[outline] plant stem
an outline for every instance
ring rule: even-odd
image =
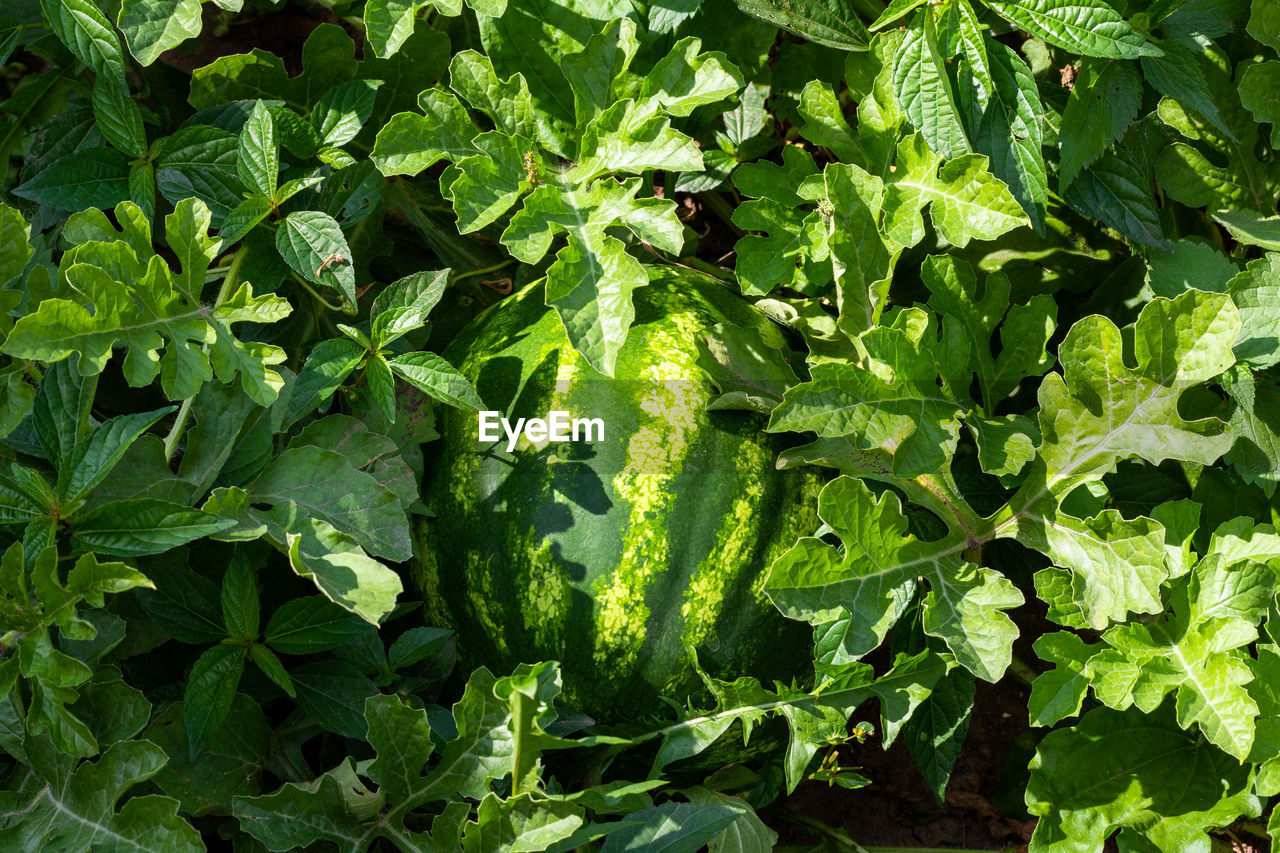
[[[306,290],[313,298],[326,308],[332,311],[338,311],[347,314],[355,313],[346,310],[344,306],[332,304],[325,299],[302,277],[295,272],[291,273],[292,278]]]
[[[1232,825],[1234,828],[1264,839],[1269,837],[1268,829],[1265,823],[1260,820],[1241,819]]]
[[[732,221],[733,209],[718,191],[712,190],[698,194],[697,198],[737,236],[742,236],[745,232]]]
[[[1011,661],[1008,672],[1028,686],[1031,686],[1034,680],[1038,677],[1039,673],[1032,667],[1016,655],[1012,655]]]
[[[500,270],[515,263],[515,259],[510,259],[485,267],[467,272],[453,277],[452,282],[456,284],[458,282],[470,278],[486,274]]]
[[[176,451],[177,445],[189,421],[192,406],[195,394],[183,401],[177,414],[174,423],[165,438],[163,446],[166,462],[171,462]]]
[[[231,294],[233,289],[238,283],[240,268],[247,253],[247,246],[242,244],[233,257],[227,268],[227,273],[223,280],[213,306],[215,308],[222,304]]]
[[[166,462],[171,462],[176,451],[178,444],[188,424],[195,395],[183,400],[172,426],[163,443]],[[238,282],[240,267],[247,253],[247,246],[242,244],[228,266],[226,275],[222,282],[212,307],[216,308],[229,298]]]
[[[802,826],[818,834],[828,837],[844,847],[857,853],[869,853],[866,849],[857,844],[845,831],[818,819],[784,809],[780,809],[776,813],[786,821]]]
[[[515,747],[512,758],[512,786],[513,796],[537,791],[536,754],[529,749],[529,744],[525,738],[517,737],[514,743]],[[510,707],[512,718],[512,731],[517,733],[532,731],[532,718],[536,709],[536,702],[527,695],[513,691]]]
[[[686,266],[703,272],[724,282],[733,283],[735,280],[732,274],[727,270],[715,266],[694,256],[680,258],[679,264]]]
[[[939,513],[944,520],[953,521],[962,529],[968,539],[976,541],[980,545],[984,540],[980,518],[960,492],[949,473],[945,471],[936,475],[922,475],[913,479],[923,494],[914,495],[922,504]]]

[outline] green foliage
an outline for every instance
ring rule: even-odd
[[[500,79],[490,58],[471,52],[457,53],[449,66],[450,89],[428,89],[418,98],[422,113],[397,114],[380,132],[372,156],[384,174],[417,174],[442,159],[451,163],[441,188],[457,214],[459,231],[465,234],[493,224],[519,202],[499,238],[517,260],[530,265],[546,256],[559,232],[568,238],[548,271],[547,302],[558,310],[573,345],[608,376],[635,315],[630,292],[648,280],[643,267],[607,229],[622,224],[639,240],[672,254],[681,252],[684,231],[670,200],[636,199],[642,181],[618,175],[642,175],[653,170],[700,171],[704,162],[692,139],[672,128],[670,120],[733,95],[742,87],[739,73],[721,54],[700,52],[698,39],[682,39],[642,77],[629,69],[640,45],[634,23],[621,18],[591,37],[579,52],[565,54],[558,75],[573,97],[572,123],[556,128],[538,120],[534,97],[523,74]],[[495,129],[477,133],[462,102],[491,120]],[[561,168],[554,155],[570,157],[575,165]]]
[[[227,0],[48,0],[0,4],[0,812],[0,850],[685,851],[760,853],[779,845],[780,802],[807,779],[850,790],[881,780],[845,761],[900,740],[941,804],[994,681],[1030,681],[1027,709],[1002,707],[1031,766],[1011,758],[993,803],[1015,820],[1035,819],[1029,853],[1214,849],[1280,826],[1280,160],[1280,4],[1272,0],[669,0],[384,0],[289,7]],[[537,658],[497,673],[405,590],[448,539],[423,495],[442,467],[437,415],[493,406],[442,352],[483,307],[540,281],[571,346],[608,382],[625,341],[647,328],[638,292],[672,264],[707,272],[787,329],[786,336],[695,317],[676,329],[705,376],[708,414],[776,439],[778,466],[832,469],[809,521],[749,591],[813,633],[812,663],[768,685],[744,672],[702,679],[608,727],[571,708],[570,672]],[[825,830],[815,851],[877,844],[855,823]],[[756,537],[758,519],[733,519],[717,548]],[[524,377],[539,367],[494,357],[484,369]],[[523,548],[565,520],[544,512]],[[485,626],[495,638],[555,626]],[[579,447],[538,464],[580,466]],[[548,574],[582,555],[545,553]],[[502,512],[512,497],[497,489],[483,510]]]
[[[371,698],[364,704],[369,736],[377,757],[358,766],[348,760],[309,783],[288,785],[269,796],[236,798],[235,813],[246,830],[271,850],[287,850],[325,840],[351,851],[365,851],[380,838],[417,849],[487,851],[520,849],[544,850],[569,841],[605,838],[603,850],[651,849],[695,851],[738,819],[734,810],[711,802],[670,803],[636,810],[623,822],[595,823],[593,816],[615,811],[618,798],[633,804],[648,804],[647,785],[591,787],[569,796],[544,792],[537,770],[538,755],[545,751],[624,741],[616,738],[568,740],[548,734],[544,727],[556,721],[552,703],[559,690],[556,666],[542,663],[497,680],[483,668],[473,673],[451,716],[454,733],[436,752],[434,727],[425,711],[388,694]],[[438,810],[426,830],[406,827],[416,811],[434,803]],[[509,773],[515,790],[505,799],[491,790],[491,785]],[[475,821],[468,821],[464,797],[480,801]],[[312,816],[307,822],[295,820],[298,813]]]
[[[1092,686],[1098,700],[1121,711],[1133,705],[1151,714],[1170,692],[1175,692],[1179,724],[1187,729],[1197,724],[1208,740],[1242,761],[1250,756],[1259,709],[1246,686],[1254,677],[1250,657],[1243,647],[1258,638],[1257,626],[1266,616],[1274,572],[1266,564],[1280,558],[1280,541],[1268,526],[1255,527],[1242,517],[1223,524],[1214,534],[1208,551],[1185,576],[1167,590],[1166,616],[1150,624],[1117,625],[1104,633],[1099,648],[1082,647],[1072,634],[1046,635],[1041,639],[1051,660],[1064,651],[1060,666],[1066,668],[1046,675],[1048,685],[1033,692],[1031,714],[1040,724],[1050,724],[1078,712],[1085,688]],[[1075,694],[1074,708],[1065,691]]]
[[[1086,715],[1077,726],[1053,732],[1043,741],[1032,764],[1026,802],[1031,813],[1040,816],[1032,843],[1039,849],[1051,851],[1090,851],[1117,828],[1123,837],[1161,849],[1185,848],[1205,838],[1205,829],[1258,813],[1258,801],[1249,791],[1246,771],[1230,757],[1202,746],[1175,725],[1167,712],[1144,714],[1097,709]]]
[[[75,640],[94,640],[99,630],[76,613],[83,604],[102,607],[105,595],[149,585],[147,578],[123,563],[99,563],[92,554],[81,556],[62,583],[57,576],[57,555],[51,547],[41,550],[28,569],[24,567],[23,547],[16,543],[7,549],[0,564],[4,580],[5,647],[18,652],[5,663],[6,686],[12,691],[17,677],[26,678],[32,695],[27,721],[34,734],[47,733],[51,748],[73,757],[93,757],[100,749],[94,730],[73,710],[81,696],[77,689],[93,678],[93,670],[83,662],[54,647],[50,633],[56,627],[60,636]]]
[[[392,355],[387,348],[405,335],[426,325],[428,316],[444,294],[449,272],[445,271],[410,274],[385,288],[370,306],[370,334],[345,325],[338,327],[346,338],[327,341],[312,351],[300,373],[291,406],[291,417],[299,416],[327,402],[347,378],[362,364],[376,402],[389,422],[396,421],[395,376],[422,392],[446,404],[479,409],[484,405],[469,382],[449,363],[435,353],[417,352]]]
[[[272,295],[255,296],[251,284],[243,283],[211,309],[199,302],[204,273],[217,254],[221,241],[208,238],[209,210],[198,200],[183,201],[166,219],[166,233],[171,249],[186,262],[178,277],[161,255],[152,253],[150,228],[141,210],[131,202],[121,202],[114,211],[124,230],[117,232],[102,213],[94,210],[74,216],[67,230],[76,235],[58,267],[59,291],[69,296],[43,299],[35,311],[17,320],[4,342],[2,351],[13,357],[55,362],[79,352],[82,375],[101,373],[118,345],[129,351],[124,363],[125,378],[133,387],[145,387],[159,376],[167,397],[185,401],[216,375],[225,384],[238,374],[244,390],[261,406],[272,402],[284,381],[269,367],[285,360],[279,347],[236,339],[230,325],[241,322],[273,323],[287,316],[291,309],[287,301]]]
[[[776,25],[816,43],[845,50],[866,50],[870,34],[852,6],[847,0],[804,0],[800,2],[778,2],[774,0],[736,0],[739,10]]]
[[[127,41],[130,51],[141,64],[149,65],[157,60],[165,51],[176,47],[189,38],[200,35],[201,29],[201,5],[199,0],[132,0],[121,4],[117,24]]]
[[[120,742],[106,749],[97,761],[77,764],[72,757],[59,754],[47,743],[34,738],[25,746],[33,763],[21,786],[37,790],[33,798],[8,797],[18,820],[0,831],[0,840],[19,849],[39,849],[54,843],[69,851],[88,851],[107,845],[142,848],[157,844],[163,849],[189,853],[205,849],[199,835],[177,812],[179,803],[172,798],[151,794],[133,795],[117,810],[117,804],[126,791],[155,775],[165,762],[165,756],[157,746],[145,740]]]

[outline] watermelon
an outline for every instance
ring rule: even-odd
[[[479,441],[478,413],[444,409],[425,498],[434,516],[420,523],[415,574],[432,623],[456,629],[462,663],[506,673],[520,662],[561,661],[565,701],[600,721],[619,722],[657,712],[661,695],[680,702],[707,697],[687,648],[695,648],[704,670],[724,679],[744,675],[789,680],[810,670],[811,641],[806,625],[784,619],[761,592],[768,566],[777,555],[816,528],[817,475],[800,470],[776,470],[776,439],[763,433],[764,418],[747,412],[705,410],[715,390],[699,367],[697,338],[721,322],[757,329],[768,346],[784,347],[783,333],[768,318],[721,284],[700,274],[668,269],[651,271],[651,284],[634,292],[636,317],[611,379],[595,371],[570,345],[558,315],[544,304],[544,287],[535,284],[480,314],[443,354],[471,380],[489,409],[503,413],[513,427],[519,418],[546,418],[553,410],[603,422],[603,436],[583,428],[577,441],[553,441],[522,435],[511,452],[505,431],[497,441]]]

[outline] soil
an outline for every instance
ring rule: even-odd
[[[1011,780],[1003,773],[1008,757],[1025,752],[1015,742],[1026,727],[1025,707],[1029,690],[1021,682],[1008,678],[994,685],[979,682],[968,735],[952,775],[945,803],[941,808],[916,767],[901,737],[886,752],[874,738],[849,748],[841,763],[853,765],[873,784],[853,791],[816,783],[804,783],[781,807],[820,820],[842,829],[860,844],[870,846],[940,847],[999,851],[1026,845],[1035,821],[1005,815],[992,801],[997,800],[1008,810],[1007,794],[1021,779]],[[813,842],[811,831],[776,820],[781,844]],[[870,711],[858,715],[874,722],[877,709],[871,704]]]
[[[1011,674],[995,684],[978,681],[974,705],[965,742],[950,779],[945,803],[940,806],[914,762],[901,735],[888,750],[883,749],[877,736],[841,749],[840,762],[872,781],[869,786],[851,790],[809,781],[780,803],[771,821],[782,844],[814,843],[814,831],[788,821],[788,812],[819,820],[840,829],[859,844],[870,847],[952,848],[996,851],[1024,847],[1035,825],[1020,801],[1038,732],[1029,732],[1026,714],[1029,686]],[[1026,630],[1043,617],[1026,605],[1014,614],[1023,637],[1036,635]],[[879,728],[879,705],[873,701],[860,708],[850,725],[865,721]],[[889,662],[883,648],[867,657],[879,672],[886,670]],[[1015,645],[1015,656],[1026,662],[1037,658],[1022,638]]]
[[[802,783],[794,793],[764,811],[761,815],[779,835],[779,845],[811,846],[821,839],[814,830],[788,819],[788,813],[815,820],[842,831],[857,844],[869,848],[944,848],[991,851],[1025,851],[1037,820],[1026,812],[1023,796],[1029,774],[1028,765],[1045,730],[1028,727],[1029,682],[1041,666],[1029,640],[1055,628],[1046,618],[1044,604],[1030,595],[1028,602],[1010,613],[1021,633],[1014,645],[1015,666],[995,685],[978,680],[968,732],[948,786],[945,803],[940,806],[911,758],[902,735],[885,751],[876,736],[841,749],[840,766],[851,766],[872,784],[851,790],[815,782]],[[1267,853],[1272,849],[1267,839],[1258,834],[1258,823],[1244,823],[1212,833],[1216,849],[1236,853]],[[879,706],[873,701],[861,707],[849,724],[867,721],[879,729]],[[890,661],[883,647],[867,657],[879,673],[887,670]],[[1103,853],[1117,853],[1114,838],[1108,840]]]

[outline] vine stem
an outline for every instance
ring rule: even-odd
[[[735,279],[729,271],[714,265],[693,256],[683,258],[673,264],[677,266],[684,266],[704,273],[723,282],[734,283]]]
[[[778,811],[778,815],[786,821],[802,826],[826,837],[830,838],[848,849],[861,853],[869,853],[866,849],[859,845],[842,829],[833,826],[819,819],[782,809]]]
[[[980,518],[960,492],[949,476],[938,476],[922,475],[914,479],[930,498],[926,505],[932,504],[945,510],[964,532],[967,539],[979,544],[983,543]]]
[[[1268,829],[1266,824],[1263,820],[1241,819],[1231,826],[1235,828],[1260,838],[1264,839],[1269,837]]]
[[[353,314],[356,312],[346,310],[344,301],[344,305],[334,305],[321,296],[304,278],[295,272],[289,273],[295,281],[300,285],[319,303],[329,310],[340,312],[346,314]]]
[[[240,268],[247,253],[247,246],[242,245],[233,257],[227,268],[227,275],[223,280],[213,305],[215,309],[229,298],[235,285],[238,284]]]
[[[742,236],[745,232],[732,221],[733,209],[718,191],[710,190],[697,195],[698,199],[706,206],[709,211],[719,219],[737,236]]]
[[[454,276],[452,281],[456,284],[458,282],[470,278],[498,271],[515,263],[515,259],[509,259],[502,262]]]
[[[1039,672],[1016,655],[1012,656],[1009,668],[1009,673],[1030,688],[1039,675]]]
[[[183,400],[173,425],[164,440],[163,445],[166,462],[171,462],[176,452],[177,446],[188,424],[195,395]],[[222,282],[212,307],[217,308],[231,296],[239,278],[240,268],[247,253],[247,246],[242,244],[233,257],[227,269],[227,273]]]

